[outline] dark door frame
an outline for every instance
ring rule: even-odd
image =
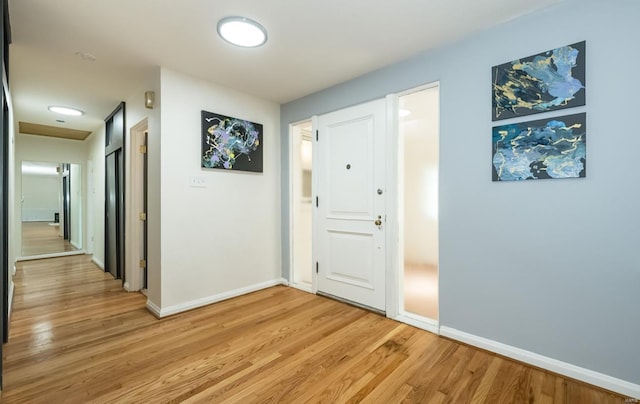
[[[125,280],[125,203],[125,172],[124,168],[125,154],[125,132],[126,128],[125,115],[125,103],[121,102],[105,120],[105,240],[105,272],[110,272],[117,278],[121,278],[124,285]],[[110,191],[109,186],[114,186],[115,200],[115,228],[111,229],[111,222],[108,216]],[[109,175],[108,158],[114,159],[113,184],[106,180]],[[115,242],[110,242],[112,235]]]
[[[0,265],[0,288],[2,292],[2,299],[0,299],[0,328],[2,332],[2,343],[8,342],[9,333],[8,313],[9,305],[9,295],[8,291],[9,281],[9,222],[8,209],[9,175],[9,169],[8,162],[10,142],[9,111],[5,92],[10,93],[3,83],[0,87],[0,160],[0,208],[0,257],[2,261]],[[11,41],[11,32],[8,5],[8,0],[1,0],[0,9],[0,21],[2,25],[0,29],[0,53],[1,57],[0,74],[4,73],[9,83],[9,45]],[[0,344],[0,391],[3,385],[3,359],[2,344]]]
[[[71,194],[71,183],[70,164],[63,164],[62,187],[62,194],[63,228],[63,236],[64,240],[70,241],[71,239]]]

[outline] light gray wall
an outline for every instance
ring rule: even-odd
[[[427,53],[282,106],[281,110],[283,218],[288,218],[288,123],[438,80],[441,85],[440,204],[440,324],[635,383],[640,383],[640,351],[637,337],[640,333],[640,306],[637,295],[640,284],[640,210],[640,188],[634,166],[640,146],[638,126],[634,121],[638,83],[635,77],[640,58],[637,41],[640,36],[640,2],[636,0],[568,0],[558,6],[520,18],[446,48]],[[531,119],[587,111],[587,178],[495,183],[491,181],[491,66],[582,40],[586,40],[587,106],[538,116]],[[288,276],[288,222],[282,227],[284,275]]]

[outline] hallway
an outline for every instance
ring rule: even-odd
[[[22,254],[24,257],[58,253],[64,252],[77,251],[78,249],[60,235],[59,223],[37,222],[22,222]]]
[[[15,279],[16,287],[9,342],[5,346],[5,383],[1,402],[55,403],[226,402],[311,402],[457,402],[499,403],[532,402],[574,403],[579,402],[622,403],[622,397],[479,350],[391,320],[365,310],[283,286],[274,287],[160,320],[153,317],[146,309],[143,294],[123,292],[120,280],[114,280],[95,266],[87,255],[20,262]]]

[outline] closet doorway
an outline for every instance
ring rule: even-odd
[[[400,314],[405,317],[413,317],[419,321],[436,325],[439,317],[438,296],[438,250],[439,246],[438,219],[439,134],[439,86],[434,84],[399,95],[399,137],[398,141],[399,163],[399,232],[400,244],[399,248],[400,268]]]

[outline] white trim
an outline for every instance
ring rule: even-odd
[[[419,86],[395,93],[398,97],[401,97],[410,94],[433,88],[436,87],[440,87],[440,82],[441,81],[437,80],[432,82]]]
[[[289,124],[288,148],[289,150],[288,156],[289,176],[288,181],[289,203],[289,216],[288,220],[289,230],[289,273],[284,276],[292,285],[297,283],[294,258],[296,245],[294,240],[295,230],[295,226],[294,213],[296,208],[296,198],[294,194],[295,191],[293,187],[294,184],[295,172],[298,167],[294,163],[298,160],[293,153],[300,153],[299,149],[295,147],[296,135],[295,128],[305,124],[311,124],[312,128],[311,141],[313,154],[315,149],[313,137],[314,129],[312,118],[308,118]],[[312,223],[311,236],[312,240],[311,245],[312,252],[311,256],[312,262],[316,261],[313,252],[313,228],[313,215],[316,209],[312,209]],[[312,174],[315,169],[315,157],[312,153]],[[315,190],[312,183],[312,193],[311,200],[315,195]],[[311,269],[312,275],[312,286],[313,284],[313,269]]]
[[[147,309],[156,317],[159,318],[163,317],[161,315],[161,309],[156,305],[154,303],[147,299],[146,305]]]
[[[69,256],[78,255],[83,255],[87,253],[83,250],[78,250],[76,251],[71,251],[55,253],[27,256],[17,257],[15,262],[21,261],[36,260],[38,259],[53,258]]]
[[[211,304],[257,291],[279,285],[287,285],[287,280],[282,278],[256,284],[215,295],[202,298],[190,301],[176,305],[164,308],[159,308],[151,303],[150,301],[147,301],[147,308],[158,317],[161,318],[176,314]]]
[[[298,283],[294,284],[292,283],[287,286],[289,286],[296,289],[304,291],[304,292],[313,293],[313,289],[311,285],[302,284]]]
[[[314,114],[311,118],[312,126],[312,200],[318,196],[319,189],[318,178],[319,168],[318,170],[319,159],[318,140],[314,141],[313,136],[319,130],[318,123],[319,116]],[[318,211],[317,207],[312,210],[312,263],[317,263],[319,259],[319,249],[318,245],[319,235],[318,223],[319,225]],[[318,291],[318,273],[312,269],[312,293],[316,294]]]
[[[94,255],[91,260],[91,261],[101,269],[104,270],[104,263],[101,261]]]
[[[126,199],[125,203],[126,209],[125,227],[128,231],[125,252],[125,266],[124,270],[127,281],[123,287],[128,291],[139,291],[143,285],[143,270],[139,264],[143,257],[143,251],[142,240],[144,223],[139,220],[139,214],[143,211],[144,181],[144,155],[139,152],[140,146],[144,145],[145,133],[148,129],[148,118],[146,117],[130,128],[127,138],[128,155],[126,164],[127,176],[125,188]]]
[[[70,241],[70,244],[74,247],[79,250],[81,249],[81,246],[77,243],[73,241]]]
[[[439,326],[438,321],[406,312],[402,311],[391,319],[416,327],[438,335],[440,334],[440,330]]]
[[[564,362],[528,351],[491,340],[470,334],[449,327],[441,326],[440,331],[441,335],[480,348],[535,366],[581,381],[636,399],[640,399],[640,385],[636,384]]]
[[[387,252],[386,257],[386,315],[395,319],[399,317],[401,305],[402,294],[400,270],[401,266],[399,257],[401,245],[399,231],[399,214],[400,210],[399,205],[398,167],[399,163],[398,152],[399,126],[398,109],[398,95],[390,94],[385,97],[386,121],[385,135],[386,139],[386,193],[385,197],[386,211],[385,221],[386,225],[385,243]]]
[[[294,273],[295,271],[294,264],[294,217],[294,200],[295,202],[293,185],[294,179],[294,159],[293,155],[294,151],[294,142],[295,138],[294,133],[294,127],[302,122],[289,124],[288,139],[289,146],[288,161],[289,174],[288,181],[289,205],[288,215],[289,253],[288,261],[289,263],[289,272],[286,276],[290,282],[294,283],[295,279]]]
[[[7,320],[10,325],[11,319],[13,302],[15,286],[15,282],[11,282],[10,281],[11,285],[9,292],[8,301],[8,318]]]

